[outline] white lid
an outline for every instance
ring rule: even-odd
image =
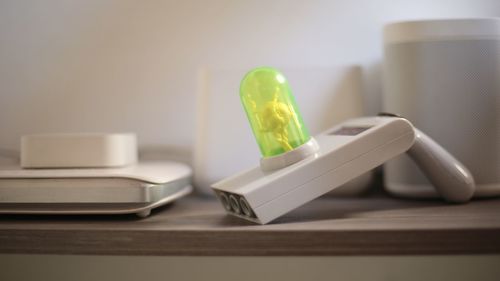
[[[157,184],[167,183],[186,178],[191,177],[191,168],[185,164],[167,161],[151,161],[149,162],[140,162],[134,165],[116,168],[75,168],[53,169],[23,169],[18,166],[8,166],[0,167],[0,179],[11,179],[15,178],[20,179],[30,179],[37,178],[46,179],[69,178],[122,178],[135,180]]]
[[[500,39],[500,18],[471,18],[469,19],[457,19],[412,21],[400,22],[389,24],[384,27],[384,40],[385,44],[390,44],[406,42],[419,41],[452,40],[475,39]]]

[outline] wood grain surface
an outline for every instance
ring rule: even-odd
[[[257,225],[227,215],[216,200],[188,197],[168,206],[156,209],[150,217],[141,219],[134,215],[92,216],[0,215],[0,253],[76,254],[119,255],[189,255],[216,256],[234,255],[243,256],[356,255],[408,255],[431,254],[485,254],[500,253],[500,199],[479,200],[460,205],[449,205],[439,201],[413,201],[383,197],[357,198],[323,198],[315,200],[299,208],[268,225]]]

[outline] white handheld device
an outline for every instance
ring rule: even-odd
[[[475,186],[471,174],[463,165],[436,143],[412,126],[410,122],[403,118],[383,116],[385,117],[369,117],[349,120],[315,137],[319,147],[318,152],[298,162],[278,170],[264,171],[257,167],[216,183],[212,187],[228,213],[261,224],[265,224],[298,207],[338,187],[352,179],[382,164],[392,158],[407,151],[431,180],[445,200],[456,202],[463,202],[471,199]]]

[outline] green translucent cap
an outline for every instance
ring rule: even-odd
[[[284,75],[277,70],[269,67],[262,67],[251,70],[243,79],[240,88],[240,96],[255,137],[263,157],[269,157],[279,155],[285,152],[290,151],[310,140],[310,135],[303,121],[295,101],[288,83]]]

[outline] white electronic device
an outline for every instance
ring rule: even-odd
[[[116,133],[112,134],[102,133],[65,133],[63,134],[48,134],[28,135],[21,137],[21,167],[26,168],[97,168],[120,167],[137,163],[137,139],[135,134],[127,133]]]
[[[439,19],[399,22],[390,24],[384,27],[384,48],[385,52],[384,73],[383,110],[391,112],[396,112],[402,115],[444,147],[470,169],[476,183],[475,197],[487,197],[500,196],[500,58],[499,54],[500,38],[500,18],[468,18],[464,19]],[[432,184],[407,155],[401,155],[384,166],[384,187],[390,194],[410,198],[430,198],[439,197]]]
[[[11,167],[1,167],[0,172],[0,214],[120,214],[135,213],[142,217],[148,216],[153,208],[164,205],[190,193],[192,189],[190,181],[191,169],[186,165],[173,162],[159,162],[141,162],[137,164],[118,168],[95,168],[77,169],[73,168],[57,169],[23,169],[19,166]]]
[[[249,69],[242,67],[226,68],[216,67],[209,67],[200,72],[199,83],[197,116],[196,140],[193,154],[194,180],[196,190],[203,195],[214,195],[210,187],[212,183],[219,181],[243,170],[253,167],[259,160],[259,149],[255,144],[254,137],[246,124],[247,120],[245,114],[241,109],[241,101],[237,94],[240,84],[240,80]],[[348,119],[363,116],[362,77],[361,67],[353,66],[313,67],[284,67],[280,69],[292,83],[294,94],[300,107],[301,113],[308,126],[310,133],[315,135],[327,129]],[[370,188],[374,173],[369,173],[333,191],[336,196],[348,195],[357,196]],[[238,161],[234,161],[234,155],[238,155]]]
[[[475,188],[473,179],[468,170],[441,147],[415,128],[407,119],[391,116],[382,116],[378,117],[368,117],[349,120],[325,132],[314,137],[319,145],[318,152],[293,164],[277,170],[267,171],[257,167],[221,181],[211,186],[229,214],[261,224],[265,224],[302,205],[336,188],[350,180],[384,163],[390,159],[409,150],[412,156],[431,180],[440,194],[447,200],[453,202],[465,202],[471,198]]]

